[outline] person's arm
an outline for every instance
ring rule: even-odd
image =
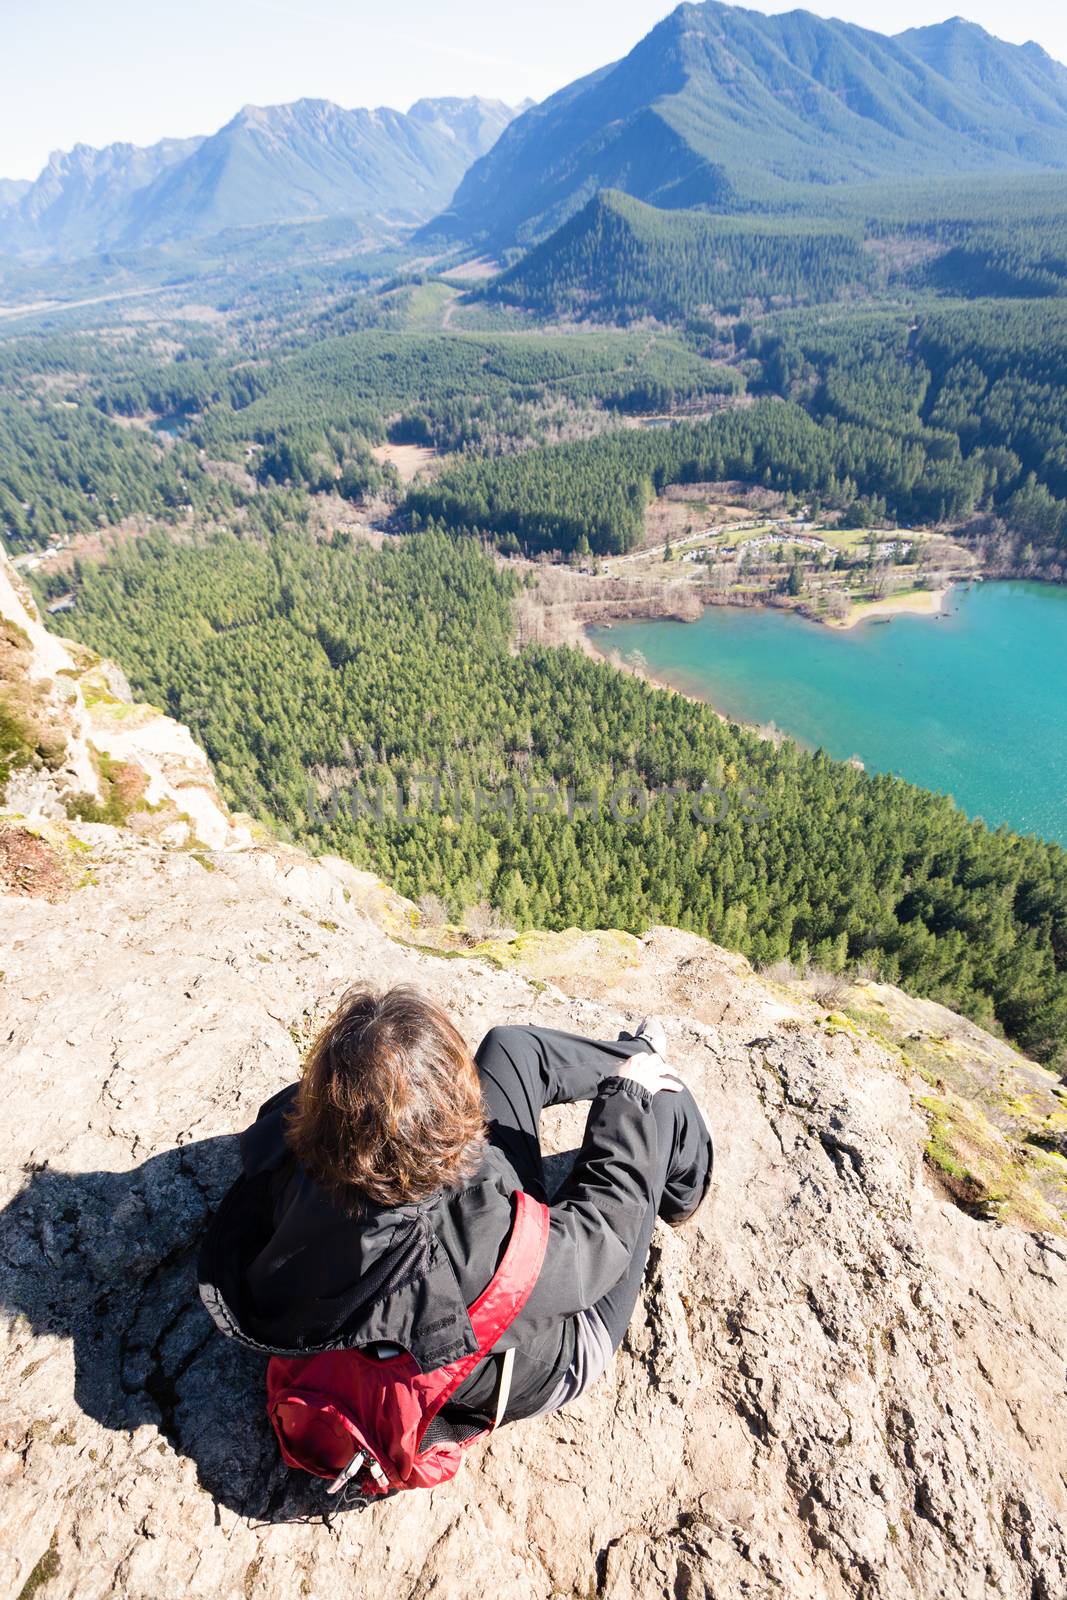
[[[659,1159],[657,1122],[651,1105],[655,1092],[676,1091],[682,1086],[654,1053],[641,1053],[601,1084],[590,1109],[584,1142],[568,1181],[552,1203],[549,1240],[541,1273],[523,1315],[526,1326],[546,1326],[595,1305],[627,1272],[654,1197],[654,1181]]]

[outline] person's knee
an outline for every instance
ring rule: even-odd
[[[673,1173],[699,1171],[702,1175],[711,1166],[713,1159],[713,1141],[702,1112],[690,1090],[686,1087],[676,1093],[660,1093],[654,1097],[653,1107],[665,1148],[671,1150],[668,1177]]]
[[[665,1128],[706,1131],[703,1116],[688,1086],[683,1086],[680,1091],[659,1093],[653,1099],[653,1110],[658,1122]]]
[[[480,1066],[491,1064],[502,1059],[515,1063],[529,1045],[530,1029],[517,1025],[499,1025],[493,1027],[486,1033],[478,1047],[475,1057],[476,1063]]]

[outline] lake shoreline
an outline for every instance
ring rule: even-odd
[[[761,724],[734,717],[724,711],[707,695],[682,688],[670,679],[626,660],[619,651],[600,648],[590,637],[591,627],[611,628],[614,622],[656,622],[671,620],[688,625],[699,620],[705,610],[712,607],[744,611],[763,610],[795,614],[805,621],[839,632],[847,632],[868,621],[889,622],[896,616],[923,616],[935,621],[947,613],[947,599],[955,584],[951,583],[935,590],[918,590],[876,601],[855,603],[846,618],[836,620],[818,616],[799,607],[777,606],[763,602],[745,605],[731,605],[730,601],[704,599],[699,616],[666,615],[649,605],[647,613],[639,613],[630,607],[620,608],[620,614],[581,624],[576,635],[577,646],[592,659],[606,663],[657,689],[678,695],[692,703],[706,706],[722,721],[769,738],[792,737],[781,733],[773,724]]]
[[[618,651],[605,651],[599,648],[589,636],[589,628],[603,624],[589,624],[581,630],[579,647],[590,659],[610,666],[658,690],[679,696],[691,703],[706,706],[722,723],[744,728],[763,737],[772,737],[759,725],[743,721],[726,713],[707,696],[683,689],[666,677],[660,676],[624,659]],[[629,616],[620,620],[639,621],[684,620],[679,618],[665,619],[661,617],[642,618]]]
[[[1067,847],[1067,805],[1063,801],[1067,759],[1067,726],[1062,719],[1062,685],[1067,683],[1067,588],[1013,579],[958,586],[946,609],[926,610],[914,620],[829,633],[780,620],[775,608],[707,610],[696,629],[664,628],[655,621],[590,631],[588,651],[655,687],[703,705],[724,722],[864,766],[867,772],[894,775],[923,789],[952,797],[964,815]],[[926,626],[931,616],[941,617],[940,626]]]

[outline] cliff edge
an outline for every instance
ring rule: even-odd
[[[427,949],[413,908],[352,867],[253,842],[227,819],[219,849],[193,837],[75,817],[11,816],[5,822],[54,854],[59,876],[46,894],[31,876],[0,893],[0,1052],[4,1089],[0,1287],[6,1312],[0,1349],[0,1584],[13,1597],[393,1597],[403,1600],[693,1597],[754,1600],[1059,1599],[1067,1590],[1067,1448],[1063,1430],[1067,1295],[1062,1094],[1053,1077],[950,1013],[875,984],[857,984],[830,1004],[809,984],[757,976],[744,960],[681,932],[524,935],[462,953]],[[235,1133],[298,1070],[305,1045],[344,987],[356,980],[417,983],[446,1005],[473,1046],[491,1024],[527,1020],[609,1037],[647,1007],[666,1015],[671,1057],[708,1110],[719,1156],[711,1199],[682,1233],[656,1232],[644,1298],[614,1367],[572,1410],[501,1431],[447,1486],[325,1521],[321,1490],[280,1466],[262,1409],[262,1364],[219,1338],[196,1298],[194,1257],[206,1216],[235,1174]],[[547,1143],[565,1150],[580,1137],[581,1107],[553,1114]]]

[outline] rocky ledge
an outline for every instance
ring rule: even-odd
[[[74,824],[83,882],[63,899],[4,898],[0,1033],[7,1112],[0,1127],[3,1162],[0,1472],[4,1483],[0,1581],[11,1596],[252,1597],[375,1595],[422,1597],[733,1597],[1058,1600],[1067,1590],[1064,1374],[1067,1357],[1067,1248],[1062,1234],[983,1219],[948,1192],[924,1154],[931,1138],[925,1091],[872,994],[850,1015],[754,974],[743,961],[688,935],[550,935],[440,956],[383,930],[384,892],[352,869],[266,848],[191,853],[102,824]],[[263,1413],[261,1365],[218,1338],[196,1299],[193,1258],[206,1216],[235,1171],[234,1132],[297,1070],[317,1022],[352,980],[418,982],[453,1011],[472,1045],[492,1023],[528,1020],[609,1036],[651,1001],[667,1014],[671,1055],[703,1101],[717,1134],[719,1162],[711,1200],[685,1232],[656,1235],[645,1296],[613,1370],[572,1410],[502,1432],[445,1488],[328,1521],[319,1489],[280,1467]],[[965,1026],[947,1056],[990,1059],[1005,1086],[1013,1053]],[[574,1109],[556,1116],[549,1134],[558,1149],[575,1143],[581,1118]],[[1020,1093],[1053,1092],[1049,1084],[1020,1077]],[[931,1020],[908,1010],[912,1035]]]
[[[189,733],[131,700],[114,670],[51,637],[0,560],[0,708],[8,714],[0,780],[0,1062],[7,1114],[0,1121],[0,1586],[13,1597],[244,1600],[391,1595],[396,1600],[650,1600],[1061,1600],[1067,1592],[1067,1443],[1063,1426],[1067,1331],[1067,1117],[1062,1084],[971,1024],[886,986],[755,974],[744,960],[679,931],[524,934],[471,949],[363,872],[265,844],[228,815]],[[646,1009],[666,1014],[671,1058],[705,1106],[717,1140],[716,1184],[688,1229],[656,1234],[644,1296],[614,1367],[572,1410],[502,1431],[446,1487],[329,1519],[320,1487],[281,1466],[263,1411],[263,1366],[217,1336],[196,1295],[194,1261],[206,1218],[236,1172],[235,1134],[270,1094],[294,1077],[317,1025],[351,982],[416,982],[450,1009],[473,1046],[491,1024],[530,1021],[608,1037]],[[580,1139],[580,1107],[553,1114],[545,1142],[564,1151]]]

